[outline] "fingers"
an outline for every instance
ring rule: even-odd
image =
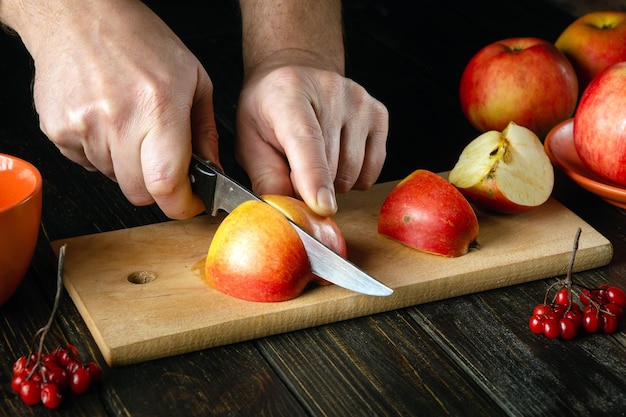
[[[238,162],[247,172],[254,192],[260,195],[265,194],[295,195],[295,190],[293,189],[290,177],[290,170],[285,156],[274,147],[266,141],[258,137],[258,133],[256,129],[249,127],[239,126],[238,132],[237,157]]]
[[[243,95],[238,116],[238,160],[250,177],[254,191],[258,194],[277,194],[298,195],[317,213],[328,216],[336,211],[333,180],[328,162],[334,158],[327,158],[327,147],[318,120],[309,100],[296,90],[278,88],[263,92],[258,96],[249,96]],[[338,154],[338,149],[331,153]],[[337,165],[333,163],[333,171]],[[339,144],[338,140],[332,143]]]
[[[345,192],[351,189],[365,190],[375,183],[379,176],[386,158],[386,144],[388,133],[388,112],[385,106],[377,101],[373,101],[369,110],[352,117],[347,121],[342,131],[340,158],[335,183],[337,192]]]
[[[213,95],[213,84],[203,67],[198,67],[198,82],[191,111],[191,124],[192,146],[194,151],[206,159],[210,160],[221,168],[219,156],[218,139],[218,133],[214,115]]]
[[[164,105],[156,109],[133,107],[134,111],[115,110],[113,105],[105,106],[109,113],[91,106],[90,111],[71,111],[72,117],[42,117],[42,130],[50,137],[65,156],[91,171],[99,171],[118,183],[125,197],[134,205],[141,206],[156,203],[167,216],[174,219],[189,218],[203,211],[204,207],[200,199],[192,193],[188,173],[192,150],[192,142],[197,148],[197,152],[219,165],[218,138],[213,111],[212,84],[204,71],[204,77],[199,80],[192,108],[167,100],[163,101]],[[124,129],[115,129],[121,125]]]
[[[168,105],[166,113],[156,119],[156,123],[148,131],[138,147],[130,148],[130,155],[116,155],[112,152],[121,189],[129,200],[137,205],[146,204],[154,201],[170,219],[185,219],[190,218],[204,211],[204,206],[200,198],[192,192],[188,174],[192,151],[195,145],[197,153],[219,165],[218,148],[218,137],[214,118],[210,84],[207,77],[200,84],[192,109],[177,111],[177,105]]]
[[[374,183],[380,174],[386,155],[386,142],[388,130],[388,112],[384,105],[371,97],[362,87],[350,80],[333,73],[283,68],[260,80],[252,79],[242,93],[238,114],[238,159],[251,178],[254,191],[258,193],[291,192],[301,197],[309,207],[319,214],[327,216],[335,213],[337,209],[335,192],[345,192],[351,189],[366,189]]]
[[[200,68],[192,108],[176,112],[176,106],[169,107],[171,111],[161,119],[159,127],[151,130],[141,144],[140,159],[145,189],[167,216],[173,219],[184,219],[192,217],[204,211],[204,206],[200,198],[192,192],[188,174],[193,146],[204,157],[209,159],[219,166],[218,137],[213,111],[212,84],[206,72]]]
[[[337,164],[340,130],[336,125],[328,124],[325,134],[309,101],[301,97],[291,102],[286,102],[285,108],[274,108],[281,113],[274,114],[275,123],[275,133],[283,148],[291,169],[291,178],[295,190],[310,208],[319,214],[327,216],[335,213],[337,209],[333,180]]]
[[[191,136],[181,138],[180,130],[173,129],[168,131],[152,131],[144,140],[141,147],[141,166],[146,190],[167,216],[173,219],[186,219],[198,214],[204,210],[204,206],[198,196],[193,194],[188,176],[188,170],[191,157]]]
[[[219,165],[217,137],[213,113],[212,84],[202,65],[163,21],[141,2],[120,2],[114,10],[103,2],[93,2],[81,9],[86,19],[65,19],[65,31],[52,31],[43,48],[38,47],[33,54],[36,69],[33,87],[33,97],[43,131],[67,157],[90,170],[97,170],[116,181],[129,201],[137,206],[156,202],[167,216],[174,218],[188,218],[203,210],[201,201],[192,194],[188,173],[192,148]],[[106,28],[88,23],[95,18],[107,21]],[[58,13],[60,19],[72,13]],[[63,57],[64,65],[59,65],[59,56]]]

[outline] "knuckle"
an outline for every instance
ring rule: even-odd
[[[354,182],[347,178],[338,176],[335,180],[334,184],[336,193],[344,193],[351,190],[352,186],[353,186]]]
[[[298,120],[294,123],[292,132],[295,137],[312,142],[323,142],[322,132],[320,127],[316,120],[315,121],[303,120]]]
[[[165,171],[159,169],[159,171],[146,175],[145,180],[146,189],[153,198],[157,200],[171,195],[175,193],[177,189],[177,183],[174,177]]]
[[[124,194],[130,203],[136,206],[146,206],[155,202],[151,195],[145,192],[142,192],[138,190],[132,190],[134,191],[129,191]]]

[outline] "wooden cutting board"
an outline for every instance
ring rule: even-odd
[[[277,303],[258,303],[239,300],[218,292],[203,282],[203,263],[213,235],[223,215],[215,218],[205,215],[186,221],[174,221],[55,241],[51,245],[57,253],[61,245],[67,244],[64,268],[64,284],[99,346],[106,361],[112,366],[120,366],[352,318],[442,299],[564,274],[567,269],[577,228],[582,229],[575,265],[577,271],[602,266],[610,262],[613,251],[610,242],[585,222],[554,199],[537,209],[520,215],[496,215],[478,211],[480,248],[458,258],[446,258],[419,252],[377,234],[377,216],[384,199],[396,182],[377,184],[368,191],[354,191],[339,196],[339,212],[335,217],[346,238],[350,260],[396,291],[389,297],[364,296],[333,285],[314,288],[293,300]]]

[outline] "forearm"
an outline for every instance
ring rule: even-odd
[[[65,1],[50,0],[45,2],[29,0],[0,0],[0,20],[6,26],[10,28],[20,36],[28,49],[30,50],[42,39],[51,38],[53,34],[59,31],[65,24],[63,21],[68,15],[67,11],[74,7],[78,7],[78,4],[73,5],[71,0]]]
[[[100,27],[100,22],[108,20],[104,16],[122,15],[122,8],[126,11],[142,7],[140,1],[118,0],[49,0],[45,1],[35,0],[0,0],[0,21],[18,34],[31,54],[36,55],[40,49],[47,49],[54,48],[56,43],[64,44],[74,35],[79,35],[88,30],[93,32],[93,27]]]
[[[23,15],[26,9],[25,1],[19,0],[0,0],[0,22],[5,26],[15,30],[18,25],[19,27],[20,22],[24,20]]]
[[[344,54],[341,0],[240,0],[242,18],[243,56],[244,69],[246,73],[269,62],[273,65],[288,64],[297,64],[308,65],[344,74]]]

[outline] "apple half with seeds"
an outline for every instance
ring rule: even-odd
[[[541,142],[534,132],[511,121],[502,132],[492,130],[482,134],[470,142],[462,152],[457,163],[450,172],[448,178],[470,202],[479,207],[502,213],[514,214],[528,211],[541,205],[549,199],[554,185],[554,170]]]

